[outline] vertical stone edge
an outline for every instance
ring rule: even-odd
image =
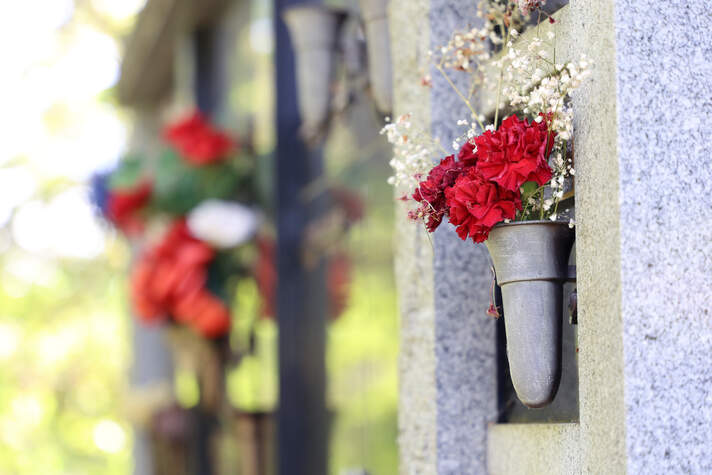
[[[627,465],[628,473],[712,473],[712,389],[712,356],[712,132],[708,126],[712,118],[712,41],[708,32],[712,29],[712,17],[705,2],[636,0],[616,1],[615,22],[619,157],[622,299]]]
[[[139,409],[142,405],[149,404],[151,411],[162,409],[161,405],[169,405],[173,400],[173,386],[174,364],[169,342],[164,327],[145,327],[135,316],[131,316],[132,359],[129,371],[129,391],[126,397],[128,406],[136,405]],[[132,119],[133,125],[130,138],[130,150],[141,153],[146,157],[155,156],[160,144],[158,139],[160,132],[159,108],[148,107],[146,108],[134,108]],[[149,475],[154,473],[154,454],[147,420],[134,420],[133,425],[134,438],[132,449],[134,460],[132,474],[137,475]],[[140,253],[140,249],[135,245],[132,250],[133,259]]]
[[[405,193],[403,189],[395,189],[395,270],[401,320],[400,330],[399,383],[399,472],[404,475],[436,473],[436,429],[437,423],[435,369],[435,335],[433,285],[433,262],[432,245],[423,227],[408,220],[406,204],[397,199]],[[391,0],[390,30],[393,64],[394,98],[394,116],[411,113],[414,128],[427,131],[430,127],[430,95],[428,90],[420,86],[418,78],[427,59],[430,26],[428,20],[429,0]]]
[[[620,191],[618,130],[616,88],[614,0],[591,2],[584,0],[570,0],[570,38],[578,38],[575,57],[584,52],[594,61],[593,73],[573,98],[575,110],[574,127],[576,190],[577,285],[579,302],[579,378],[582,472],[616,474],[626,472],[624,388],[623,383],[623,341],[622,336]]]
[[[484,245],[461,240],[451,225],[445,224],[434,235],[435,340],[437,400],[437,473],[457,475],[482,474],[487,470],[487,436],[488,424],[496,420],[497,404],[495,321],[486,315],[492,278],[488,253]],[[431,134],[440,140],[446,150],[457,153],[452,141],[462,136],[467,129],[456,124],[458,119],[471,120],[469,109],[438,71],[432,71],[431,100],[433,104]],[[435,50],[448,43],[454,31],[465,30],[483,22],[476,16],[477,4],[469,0],[431,0],[430,11],[431,38],[430,48]],[[462,91],[467,91],[466,77],[462,73],[450,72],[449,76]]]

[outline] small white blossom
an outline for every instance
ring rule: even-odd
[[[259,222],[258,214],[251,209],[238,203],[218,200],[206,200],[193,209],[187,216],[187,225],[191,233],[196,237],[220,249],[233,248],[249,240],[256,232]]]

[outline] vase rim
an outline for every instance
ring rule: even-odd
[[[532,225],[536,224],[545,225],[557,225],[555,226],[564,225],[569,226],[570,223],[563,221],[539,220],[531,220],[529,221],[515,221],[507,223],[502,222],[494,226],[495,228],[502,227],[507,227],[521,225]]]

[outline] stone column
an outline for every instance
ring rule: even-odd
[[[571,2],[572,22],[580,48],[596,57],[595,78],[577,100],[577,193],[580,326],[581,414],[584,472],[591,473],[676,473],[712,473],[712,239],[712,110],[712,17],[706,4],[690,1],[659,2],[642,0],[588,2],[577,0]]]
[[[134,464],[133,475],[152,475],[155,471],[155,453],[149,432],[150,418],[155,410],[162,409],[173,402],[172,392],[174,368],[172,356],[164,328],[147,326],[138,321],[136,317],[131,316],[133,354],[129,378],[130,382],[129,398],[137,408],[137,420],[134,424],[134,441],[133,450]],[[160,144],[157,139],[160,135],[157,109],[148,107],[136,110],[134,118],[134,126],[130,142],[130,148],[147,156],[154,154]],[[136,257],[140,249],[134,248],[131,253]]]
[[[495,319],[485,314],[490,302],[490,287],[492,282],[489,255],[484,245],[462,240],[458,237],[453,226],[447,225],[439,228],[434,237],[435,348],[437,400],[437,473],[457,475],[481,474],[485,471],[487,425],[496,420],[497,402]],[[464,127],[455,125],[458,119],[471,120],[470,111],[443,76],[438,71],[432,71],[431,104],[432,134],[453,154],[453,140],[463,134]],[[483,21],[476,17],[476,2],[459,0],[430,0],[431,49],[435,50],[446,44],[454,32],[481,25]],[[464,75],[450,72],[450,76],[461,91],[467,91],[469,86]]]
[[[452,227],[444,226],[428,238],[423,225],[407,222],[405,206],[397,206],[396,266],[402,318],[401,333],[399,442],[401,455],[401,474],[479,474],[485,471],[487,424],[495,420],[497,407],[496,373],[495,322],[485,313],[488,306],[491,277],[487,252],[484,246],[460,240]],[[453,31],[476,25],[476,5],[466,0],[393,0],[391,4],[391,31],[394,61],[395,115],[411,113],[416,127],[429,131],[447,147],[464,131],[455,125],[458,119],[469,119],[469,112],[447,81],[436,71],[428,71],[428,51],[447,43]],[[421,86],[419,78],[426,71],[432,74],[432,88]]]

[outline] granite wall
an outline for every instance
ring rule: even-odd
[[[707,125],[712,119],[712,16],[704,2],[636,0],[572,0],[557,13],[557,59],[570,60],[585,52],[595,63],[593,74],[574,98],[576,179],[579,394],[579,423],[494,424],[497,396],[494,383],[494,325],[484,317],[489,281],[485,250],[459,240],[447,226],[435,233],[432,248],[421,229],[406,220],[401,206],[398,210],[397,271],[401,296],[402,332],[400,428],[401,473],[481,474],[712,473],[712,242],[712,130]],[[473,2],[454,0],[392,0],[392,36],[394,48],[396,113],[411,112],[446,145],[460,133],[451,126],[466,114],[448,84],[434,73],[432,90],[416,87],[428,49],[446,42],[453,30],[475,23]]]
[[[435,346],[437,402],[437,474],[466,475],[483,473],[486,468],[486,441],[488,424],[496,420],[498,398],[497,393],[495,320],[485,314],[490,302],[490,287],[492,282],[489,255],[484,244],[474,244],[471,240],[463,241],[458,237],[453,226],[441,226],[434,235]],[[456,125],[458,119],[471,120],[470,111],[442,74],[433,68],[430,72],[432,77],[431,102],[434,106],[431,111],[431,133],[452,153],[456,153],[452,146],[452,141],[462,135],[466,128]],[[482,20],[476,17],[476,4],[467,0],[430,0],[431,49],[436,51],[450,40],[453,32],[482,24]],[[461,91],[468,91],[465,75],[450,72],[449,76]]]
[[[621,314],[623,330],[627,465],[629,473],[712,473],[712,128],[712,15],[709,2],[675,0],[663,3],[650,0],[623,0],[615,3],[615,19],[620,229]]]
[[[461,241],[452,228],[444,226],[428,238],[423,227],[407,220],[405,206],[397,205],[396,262],[401,311],[400,430],[401,474],[478,474],[485,470],[487,424],[496,418],[495,322],[485,314],[489,301],[490,272],[487,252],[484,246]],[[461,0],[393,0],[391,4],[391,32],[394,48],[395,115],[411,113],[418,128],[429,130],[445,144],[449,144],[464,131],[454,124],[458,118],[468,118],[468,111],[446,80],[436,71],[429,71],[427,52],[447,43],[453,30],[473,25],[477,20],[472,2]],[[428,71],[432,77],[432,88],[422,87],[420,77]],[[402,196],[402,190],[396,190],[396,196]]]
[[[409,475],[437,473],[437,456],[436,437],[437,415],[436,405],[434,300],[433,277],[433,251],[431,243],[423,228],[406,219],[406,208],[402,201],[396,200],[396,229],[394,235],[395,263],[401,322],[399,373],[399,431],[400,473]],[[429,46],[429,0],[393,0],[390,5],[393,68],[394,92],[394,115],[412,113],[415,128],[428,129],[430,122],[430,97],[417,80]],[[403,195],[404,190],[395,190],[395,198]]]

